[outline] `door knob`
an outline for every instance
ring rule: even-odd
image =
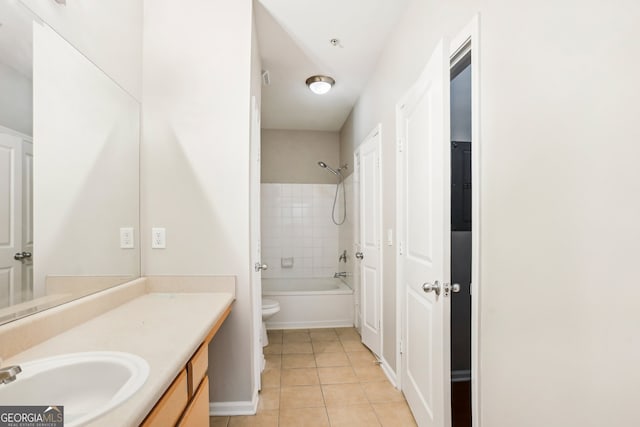
[[[266,270],[268,269],[268,265],[266,264],[261,264],[260,262],[256,262],[254,266],[256,272],[263,271],[261,270]]]
[[[360,260],[362,260],[364,258],[364,254],[361,252],[356,252],[355,255],[356,258]]]
[[[29,259],[32,257],[32,253],[24,251],[24,252],[21,253],[19,252],[14,255],[14,259],[17,260]]]
[[[428,293],[433,292],[438,296],[440,295],[441,291],[441,287],[438,281],[437,280],[433,283],[431,283],[427,282],[423,284],[422,288],[425,293]]]

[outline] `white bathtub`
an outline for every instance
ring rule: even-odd
[[[339,279],[329,278],[271,278],[262,280],[262,295],[266,298],[279,301],[281,310],[267,321],[267,329],[291,329],[312,328],[345,327],[354,326],[354,302],[352,289]]]

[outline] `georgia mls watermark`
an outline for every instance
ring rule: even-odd
[[[64,427],[64,406],[0,406],[0,427]]]

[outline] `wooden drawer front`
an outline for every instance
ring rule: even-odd
[[[189,398],[191,398],[195,393],[200,383],[207,373],[208,363],[208,343],[205,343],[200,346],[191,359],[187,364],[188,384]]]
[[[209,419],[210,415],[209,408],[209,383],[208,378],[206,375],[197,390],[193,399],[187,408],[183,417],[179,424],[180,427],[209,427]]]
[[[185,370],[182,370],[178,376],[153,409],[142,424],[145,427],[151,426],[156,427],[171,427],[175,426],[185,409],[189,400],[188,396],[187,377]]]

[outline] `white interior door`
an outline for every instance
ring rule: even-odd
[[[33,224],[33,145],[30,141],[22,139],[22,213],[22,251],[33,255],[34,249]],[[22,259],[21,301],[30,300],[33,298],[33,257],[27,257]]]
[[[362,342],[373,352],[377,355],[381,355],[382,343],[382,293],[380,255],[381,211],[380,168],[380,127],[378,126],[358,148],[359,200],[359,251],[356,256],[359,256],[361,311],[361,330]]]
[[[449,156],[449,98],[448,83],[449,60],[441,41],[433,53],[422,75],[399,105],[397,111],[399,139],[398,170],[398,196],[399,200],[398,227],[400,235],[399,256],[399,284],[402,294],[402,334],[401,385],[414,415],[420,427],[449,427],[451,422],[450,373],[450,322],[449,317],[450,297],[445,296],[449,271],[450,222],[449,217]],[[424,284],[430,284],[430,292],[424,291]],[[439,294],[434,290],[438,286]]]
[[[15,135],[0,132],[0,308],[8,306],[18,301],[19,291],[22,286],[22,262],[13,258],[15,254],[22,251],[22,139]]]
[[[261,150],[260,131],[260,111],[256,97],[252,95],[250,155],[250,220],[251,258],[253,262],[251,269],[253,312],[254,319],[253,323],[254,371],[254,379],[257,389],[261,388],[261,374],[263,363],[262,338],[262,302],[261,269],[255,266],[262,266],[261,257],[261,243],[260,239],[261,231],[260,225],[261,211],[260,191],[261,171],[261,163],[260,154]]]

